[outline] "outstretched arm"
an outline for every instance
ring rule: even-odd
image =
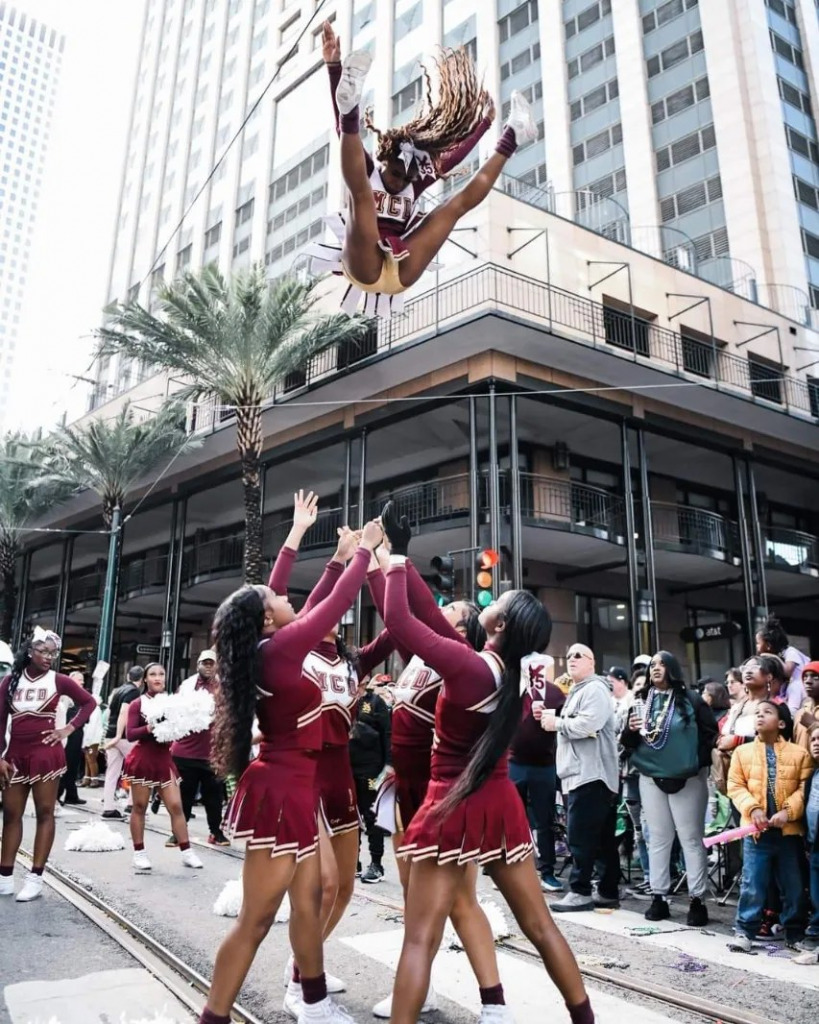
[[[277,557],[267,585],[277,594],[286,594],[290,576],[301,542],[305,534],[316,521],[318,497],[311,490],[306,497],[301,489],[294,496],[294,512],[292,526]]]
[[[389,556],[383,545],[376,553],[379,564],[378,568],[371,568],[367,577],[368,584],[375,607],[380,617],[384,621],[385,591],[385,573],[389,566]],[[397,652],[405,665],[410,661],[412,654],[392,637],[392,641]]]
[[[464,160],[475,147],[492,125],[495,116],[494,105],[490,100],[491,106],[470,134],[461,142],[444,153],[440,161],[440,169],[442,174],[448,173]]]
[[[407,585],[409,604],[414,615],[441,636],[463,643],[468,643],[465,639],[446,619],[432,596],[432,592],[414,565],[408,560],[407,565]]]
[[[444,678],[447,692],[453,700],[468,704],[491,692],[495,686],[492,672],[487,662],[461,641],[441,636],[411,614],[407,597],[407,568],[402,556],[392,556],[392,563],[386,581],[385,623],[396,640],[419,657]]]
[[[357,533],[344,526],[338,530],[338,544],[335,554],[325,567],[324,572],[308,597],[298,617],[301,617],[330,595],[343,572],[345,566],[353,556],[358,546],[359,537]]]
[[[361,648],[358,654],[357,665],[360,678],[370,674],[374,668],[386,660],[397,646],[388,630],[384,628],[373,641]]]

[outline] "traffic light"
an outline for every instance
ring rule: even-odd
[[[477,559],[476,588],[476,602],[482,609],[493,602],[496,590],[496,581],[494,571],[500,562],[500,554],[495,550],[490,548],[480,552]]]
[[[432,579],[432,586],[436,594],[436,600],[440,607],[449,603],[454,599],[455,577],[455,566],[453,557],[448,555],[436,556],[431,560],[431,566],[434,571]]]

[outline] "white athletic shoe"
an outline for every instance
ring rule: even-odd
[[[10,876],[0,876],[0,896],[14,896],[14,886],[15,882],[13,874]]]
[[[346,991],[346,983],[341,979],[325,971],[325,980],[328,994],[338,994]]]
[[[358,50],[350,53],[343,61],[341,78],[336,90],[336,101],[340,114],[348,114],[359,104],[363,93],[364,82],[372,64],[373,57],[365,50]]]
[[[287,983],[283,1004],[283,1010],[296,1020],[300,1020],[300,1015],[303,1005],[303,996],[301,984],[291,980]]]
[[[311,1004],[302,1003],[298,1018],[298,1024],[355,1024],[353,1017],[342,1007],[335,1004],[328,996],[319,1003]]]
[[[182,864],[188,868],[199,869],[203,868],[203,863],[191,847],[182,852]]]
[[[16,901],[21,902],[26,902],[34,900],[42,895],[43,885],[43,879],[41,875],[36,875],[30,872],[26,875],[23,887],[18,893],[16,897]]]
[[[480,1013],[479,1024],[515,1024],[514,1018],[509,1007],[505,1005],[483,1005]]]
[[[132,863],[135,870],[138,871],[147,871],[151,870],[152,865],[144,850],[134,852]]]
[[[392,995],[390,995],[374,1006],[372,1012],[375,1017],[383,1019],[389,1019],[392,1012]],[[431,983],[424,1002],[419,1013],[426,1013],[438,1010],[438,1003],[437,996]]]
[[[530,105],[521,92],[514,90],[511,95],[510,112],[506,126],[512,128],[515,134],[517,145],[521,146],[533,141],[537,138],[538,130],[532,115]]]

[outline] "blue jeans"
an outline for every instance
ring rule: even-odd
[[[543,877],[555,874],[555,836],[554,832],[556,789],[556,771],[554,766],[539,766],[522,764],[509,761],[509,777],[516,787],[526,808],[530,824],[535,835],[538,856],[537,863],[539,874]]]
[[[811,914],[806,934],[813,938],[819,938],[819,849],[815,849],[810,855],[809,862],[809,883],[811,907]]]
[[[785,931],[786,941],[797,941],[804,933],[804,902],[802,866],[804,839],[800,836],[782,834],[781,830],[772,828],[760,835],[757,840],[747,836],[743,841],[743,866],[736,924],[737,931],[753,939],[761,926],[763,911],[766,905],[769,886],[773,881],[780,892],[782,903],[780,921]]]

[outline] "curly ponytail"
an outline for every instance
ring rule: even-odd
[[[240,775],[249,763],[253,720],[262,679],[260,648],[265,611],[262,587],[244,586],[224,600],[215,613],[213,628],[214,645],[217,655],[217,670],[220,682],[217,692],[213,739],[213,764],[219,775]]]
[[[488,726],[478,742],[466,767],[450,792],[439,806],[438,813],[443,817],[484,784],[499,760],[509,747],[522,716],[522,696],[520,692],[521,659],[531,653],[544,651],[551,637],[552,623],[547,608],[529,591],[512,591],[504,609],[505,627],[497,651],[505,665],[498,693],[498,700],[495,710],[490,713]]]
[[[27,641],[17,651],[10,669],[9,678],[9,684],[7,694],[7,703],[9,708],[11,708],[20,680],[25,669],[29,665],[31,658],[31,644]]]

